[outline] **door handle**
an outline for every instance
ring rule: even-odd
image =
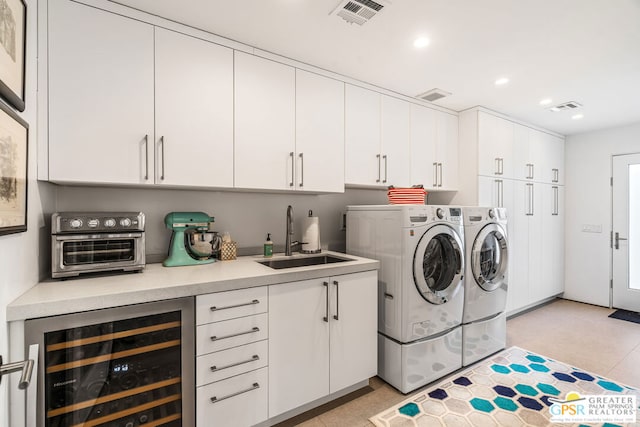
[[[329,283],[327,282],[323,282],[323,286],[325,287],[326,291],[326,305],[325,316],[323,317],[323,321],[328,323],[329,322],[328,318],[329,312]]]
[[[619,249],[620,248],[619,243],[622,239],[623,240],[625,241],[629,239],[627,238],[623,238],[619,236],[619,232],[615,232],[615,236],[614,240],[615,240],[614,246],[615,244],[615,249]]]
[[[378,163],[378,177],[376,181],[378,184],[381,180],[381,156],[382,155],[378,154],[376,156]]]
[[[504,203],[503,196],[503,182],[500,178],[495,180],[496,186],[497,206],[500,207],[504,207],[503,204]]]
[[[383,155],[383,157],[385,165],[384,169],[385,171],[383,183],[386,183],[388,179],[388,157],[387,155]]]
[[[442,187],[442,163],[438,163],[438,171],[439,180],[438,187]]]
[[[165,141],[164,136],[160,136],[162,137],[160,138],[162,151],[161,162],[162,173],[161,174],[160,179],[163,180],[165,179]]]
[[[337,281],[333,281],[333,283],[336,287],[336,313],[333,317],[334,320],[339,320],[339,282]]]
[[[433,186],[434,188],[438,186],[438,163],[433,162],[434,172],[434,182]]]
[[[144,179],[148,181],[149,175],[149,167],[148,148],[148,134],[146,134],[144,139],[145,151],[145,175]]]
[[[22,390],[26,389],[30,383],[34,365],[34,359],[27,359],[23,361],[4,364],[3,365],[2,356],[0,356],[0,383],[3,375],[21,371],[22,373],[20,379],[18,383],[18,388]]]
[[[303,153],[299,153],[300,162],[301,168],[300,180],[299,187],[303,187],[304,185],[304,160]]]
[[[294,152],[290,152],[291,162],[291,180],[289,184],[290,188],[294,186],[295,175],[294,177],[295,171],[295,166],[294,168],[295,159],[294,155],[295,156]]]
[[[495,158],[495,170],[494,174],[497,175],[501,175],[500,170],[500,158]]]

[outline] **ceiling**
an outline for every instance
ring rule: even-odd
[[[123,4],[265,50],[323,68],[409,96],[415,96],[433,88],[440,88],[453,94],[433,103],[458,111],[479,105],[563,134],[581,133],[640,121],[640,0],[482,0],[394,0],[365,25],[349,24],[331,13],[340,0],[156,0],[116,0]],[[552,112],[538,103],[545,98],[552,98],[553,105],[574,100],[584,106],[579,111]],[[414,39],[420,35],[429,37],[430,44],[421,50],[413,46]],[[509,83],[498,87],[494,83],[499,77],[508,77]],[[578,112],[585,116],[579,120],[570,118]]]

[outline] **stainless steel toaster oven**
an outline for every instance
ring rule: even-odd
[[[139,271],[145,267],[145,215],[140,212],[60,212],[52,215],[52,278],[62,278],[76,276],[83,273],[91,273],[117,270],[130,271]]]

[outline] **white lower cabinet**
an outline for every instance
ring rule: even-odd
[[[274,417],[368,379],[377,374],[377,271],[365,272],[275,285],[269,286],[269,417]]]

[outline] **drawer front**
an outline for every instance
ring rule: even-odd
[[[268,340],[261,341],[197,357],[196,362],[196,385],[201,386],[225,379],[240,374],[267,366],[268,358]]]
[[[266,420],[268,415],[267,410],[267,392],[268,388],[267,379],[267,367],[256,370],[205,386],[197,388],[197,427],[205,427],[217,425],[228,425],[232,423],[236,427],[251,426]]]
[[[196,352],[198,356],[266,339],[268,338],[268,324],[267,313],[223,321],[199,326],[196,327]]]
[[[267,286],[258,287],[203,295],[196,297],[196,325],[200,325],[215,322],[267,312],[268,308],[267,293]]]

